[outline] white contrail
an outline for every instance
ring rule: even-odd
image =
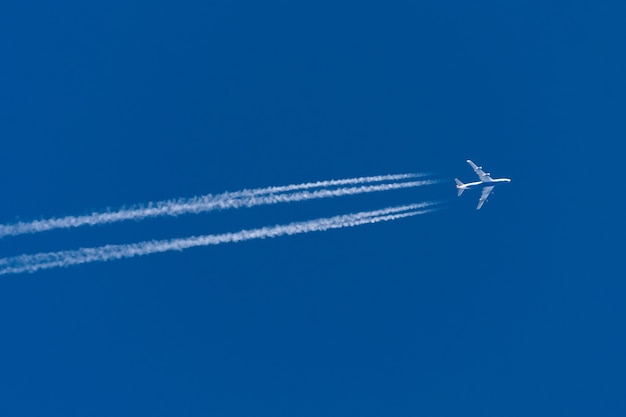
[[[429,180],[387,183],[375,185],[306,191],[308,189],[341,185],[366,183],[416,178],[426,174],[401,174],[325,181],[240,191],[197,197],[148,203],[147,205],[121,209],[117,211],[95,212],[87,215],[77,216],[70,216],[4,225],[0,225],[0,238],[31,233],[36,233],[58,229],[68,229],[87,225],[92,226],[132,220],[138,220],[166,216],[172,217],[186,214],[206,212],[220,209],[237,208],[308,200],[415,187],[438,183],[442,180]]]
[[[280,193],[307,189],[360,184],[379,182],[398,181],[418,178],[432,175],[429,173],[409,173],[405,174],[395,174],[374,176],[360,177],[344,179],[319,181],[281,186],[276,186],[254,189],[245,189],[237,192],[223,193],[232,196],[258,194]]]
[[[436,210],[434,201],[424,203],[401,206],[366,212],[357,213],[269,227],[239,231],[234,233],[217,234],[167,240],[155,240],[131,244],[109,245],[99,247],[19,256],[11,258],[0,259],[0,275],[23,273],[27,272],[31,273],[39,270],[95,262],[100,262],[133,257],[176,250],[181,251],[188,248],[246,241],[246,240],[270,238],[286,235],[292,235],[361,225],[393,220],[426,213]]]

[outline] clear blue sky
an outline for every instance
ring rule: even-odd
[[[469,157],[496,175],[514,178],[476,212],[477,191],[457,199],[453,183],[405,191],[17,237],[0,241],[0,256],[229,231],[439,198],[449,200],[446,210],[425,216],[352,229],[242,243],[0,278],[0,415],[9,416],[211,415],[216,416],[486,416],[625,415],[624,279],[613,264],[590,259],[618,257],[602,248],[609,238],[619,248],[624,238],[610,235],[616,224],[599,218],[598,199],[614,187],[591,179],[605,157],[623,154],[626,49],[623,2],[537,1],[420,2],[252,1],[177,2],[115,1],[5,2],[0,8],[0,181],[3,192],[0,223],[82,213],[95,209],[253,187],[386,173],[434,171],[446,179],[475,179],[465,160]],[[612,147],[599,146],[599,138],[612,140]]]

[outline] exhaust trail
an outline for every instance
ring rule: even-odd
[[[399,181],[423,177],[431,175],[430,173],[409,173],[405,174],[395,174],[360,177],[344,179],[329,180],[296,184],[281,186],[273,186],[248,190],[246,189],[239,191],[230,193],[231,196],[257,194],[262,194],[279,193],[302,190],[314,188],[330,187],[348,185],[353,185],[380,182]]]
[[[174,217],[186,214],[194,214],[224,209],[248,207],[335,197],[423,186],[442,182],[442,180],[426,180],[386,183],[374,185],[361,185],[353,187],[335,188],[325,188],[309,191],[311,189],[332,186],[366,184],[374,182],[393,181],[422,177],[427,174],[400,174],[325,181],[239,191],[182,199],[151,202],[146,205],[124,208],[114,211],[95,212],[87,215],[61,217],[4,225],[0,225],[0,238],[47,231],[108,224],[132,220],[139,221],[147,218]]]
[[[73,265],[121,259],[171,251],[180,251],[191,248],[239,242],[256,239],[274,238],[280,236],[302,234],[356,226],[394,220],[423,214],[438,210],[435,202],[427,202],[383,209],[337,216],[255,229],[243,230],[233,233],[217,234],[165,240],[157,240],[141,242],[132,244],[108,245],[98,247],[20,256],[9,258],[0,259],[0,275],[30,273],[46,269],[67,267]]]

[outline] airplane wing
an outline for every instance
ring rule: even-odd
[[[494,187],[495,186],[487,186],[482,189],[482,193],[478,203],[477,210],[479,210],[485,202],[492,191]]]
[[[486,173],[482,170],[482,167],[479,167],[470,160],[467,160],[468,164],[470,165],[481,181],[486,182],[490,182],[493,180],[490,176],[490,174]]]

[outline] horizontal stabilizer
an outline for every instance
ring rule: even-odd
[[[461,188],[465,185],[458,179],[456,177],[455,180],[457,187],[458,192],[458,196],[461,196],[465,188]]]

